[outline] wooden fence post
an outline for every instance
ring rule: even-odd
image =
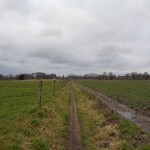
[[[55,94],[56,88],[55,84],[56,82],[55,78],[54,80],[53,90],[53,94]]]
[[[41,109],[42,101],[42,81],[39,82],[39,87],[38,100],[38,108]]]
[[[64,80],[64,88],[66,84],[66,80]]]
[[[61,88],[63,88],[63,78],[61,81]]]
[[[60,90],[62,87],[62,80],[60,78]]]

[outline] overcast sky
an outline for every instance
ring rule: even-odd
[[[0,0],[0,74],[14,74],[38,72],[55,73],[58,75],[74,74],[97,73],[99,74],[105,72],[113,72],[117,74],[122,74],[130,72],[150,72],[150,0]]]

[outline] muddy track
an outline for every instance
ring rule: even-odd
[[[133,122],[144,131],[146,132],[150,132],[150,118],[142,115],[138,113],[133,109],[132,109],[127,106],[123,104],[119,103],[111,98],[107,97],[106,95],[102,94],[99,92],[89,88],[85,86],[79,85],[81,84],[76,83],[80,89],[82,89],[89,92],[93,94],[97,97],[111,109],[120,114],[125,118]]]
[[[71,94],[70,92],[71,96],[71,100],[70,113],[70,121],[69,126],[70,124],[69,133],[68,148],[68,150],[84,150],[81,138],[80,127],[79,121],[77,113],[76,105],[75,96],[72,88],[72,86],[70,90]]]

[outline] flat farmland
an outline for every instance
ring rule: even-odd
[[[150,116],[150,80],[111,80],[78,80],[77,82],[81,84],[82,85],[86,86],[100,92],[113,99],[121,103],[125,104],[134,109],[147,116]]]
[[[38,93],[39,81],[35,81],[0,81],[0,150],[70,150],[70,144],[77,147],[79,146],[75,141],[79,140],[80,145],[84,146],[80,149],[91,150],[136,150],[134,149],[143,150],[150,150],[150,137],[149,133],[144,132],[137,126],[128,120],[127,120],[120,115],[114,112],[103,104],[102,101],[91,93],[82,89],[72,81],[62,85],[57,79],[55,94],[53,93],[54,89],[54,82],[49,80],[44,80],[42,86],[42,108],[38,109]],[[80,138],[75,138],[75,135],[79,134],[79,127],[80,129]],[[86,83],[96,81],[83,81]],[[75,117],[75,109],[77,113]],[[75,127],[74,124],[78,124]]]
[[[39,150],[41,149],[46,150],[50,148],[55,149],[64,149],[67,138],[68,128],[67,124],[69,117],[69,87],[65,86],[64,88],[60,89],[60,82],[56,80],[56,95],[53,94],[53,81],[43,81],[42,96],[42,110],[38,109],[38,93],[39,81],[0,81],[0,142],[1,140],[0,146],[0,150],[7,150],[34,149]]]

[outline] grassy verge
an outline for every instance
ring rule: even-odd
[[[60,91],[60,84],[56,82],[57,83],[56,88],[56,93],[57,94],[53,95],[53,83],[49,81],[44,81],[43,88],[42,108],[40,111],[37,107],[37,101],[38,81],[1,81],[0,86],[2,93],[0,93],[1,98],[0,99],[0,139],[1,143],[0,146],[0,150],[32,150],[30,149],[37,150],[65,150],[66,145],[68,136],[69,109],[69,97],[70,99],[69,86],[67,85]]]
[[[135,125],[127,120],[124,119],[119,115],[115,113],[110,110],[98,99],[93,95],[82,90],[80,90],[75,84],[74,87],[77,103],[78,112],[81,126],[82,137],[85,148],[85,150],[136,150],[134,149],[141,150],[148,150],[150,149],[150,145],[148,144],[150,141],[149,136],[147,135],[143,132]]]

